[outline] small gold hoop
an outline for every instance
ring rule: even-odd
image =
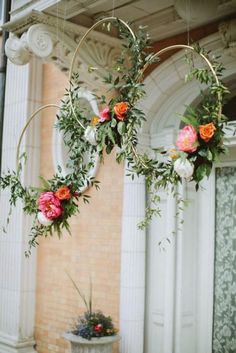
[[[220,86],[220,83],[216,73],[211,63],[207,57],[203,54],[196,51],[194,47],[187,45],[178,44],[176,45],[169,46],[160,50],[153,55],[153,58],[159,57],[162,54],[169,51],[177,49],[186,49],[194,52],[197,54],[205,61],[209,68],[215,80],[217,86]],[[221,119],[222,111],[222,105],[221,103],[222,97],[220,93],[218,93],[217,95],[219,102],[219,106],[218,117],[219,121]],[[146,63],[143,68],[141,72],[141,78],[148,67],[151,64],[147,63]]]
[[[28,127],[37,114],[42,111],[48,108],[50,108],[52,107],[60,109],[60,106],[56,104],[48,104],[39,108],[34,112],[31,114],[26,123],[22,131],[17,145],[16,158],[16,170],[18,170],[20,161],[20,149],[23,138],[26,131]]]

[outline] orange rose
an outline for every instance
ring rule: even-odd
[[[55,196],[60,200],[67,200],[71,198],[71,193],[68,187],[66,186],[62,186],[55,192]]]
[[[126,114],[129,107],[128,103],[126,102],[119,102],[121,103],[116,103],[114,106],[114,111],[116,115],[117,119],[123,121],[125,117],[125,113]]]
[[[212,123],[207,123],[209,124],[201,125],[199,126],[199,130],[201,139],[205,141],[206,142],[208,142],[213,136],[216,130],[216,128],[214,124]]]

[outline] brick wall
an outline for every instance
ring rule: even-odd
[[[123,165],[117,165],[112,155],[105,158],[104,164],[100,166],[97,178],[101,183],[101,189],[98,191],[90,189],[87,193],[91,195],[91,201],[89,205],[81,205],[81,214],[71,219],[72,236],[65,233],[60,240],[55,237],[41,240],[38,250],[36,316],[36,329],[35,334],[38,352],[42,353],[55,352],[63,353],[68,352],[69,345],[62,339],[63,332],[69,329],[78,315],[84,313],[84,306],[66,274],[67,270],[83,291],[88,291],[89,285],[89,279],[91,275],[93,286],[93,299],[95,308],[100,309],[114,318],[116,326],[118,326],[120,273],[120,244],[122,205],[123,182]],[[52,147],[52,129],[55,117],[55,110],[52,109],[44,112],[42,119],[42,141],[41,174],[48,178],[53,174],[52,155],[51,151]],[[44,104],[58,102],[62,96],[67,81],[64,75],[51,64],[44,66],[44,81],[43,86]]]
[[[92,277],[94,292],[93,296],[95,306],[113,317],[118,327],[119,315],[120,267],[120,246],[123,182],[123,166],[116,164],[112,155],[105,158],[104,164],[100,167],[97,179],[101,181],[101,191],[89,190],[88,193],[92,196],[90,205],[81,205],[81,214],[71,220],[72,236],[65,234],[61,240],[55,237],[50,239],[41,239],[38,251],[37,289],[36,320],[36,340],[38,352],[43,353],[55,352],[66,353],[70,351],[69,346],[62,337],[63,333],[71,327],[74,319],[83,312],[84,308],[82,303],[66,275],[65,270],[77,281],[82,291],[86,292],[89,287],[89,276]],[[67,79],[58,69],[51,64],[47,64],[44,68],[44,80],[43,89],[44,103],[54,103],[59,101],[63,94]],[[51,146],[52,127],[56,116],[51,110],[44,113],[42,121],[42,143],[41,174],[48,178],[53,172]],[[212,24],[190,32],[190,38],[196,41],[216,31],[218,24]],[[186,43],[187,34],[185,33],[159,42],[154,45],[156,51],[169,45],[181,43]],[[162,62],[174,53],[171,52],[162,57]],[[150,72],[155,68],[153,67],[146,71]]]

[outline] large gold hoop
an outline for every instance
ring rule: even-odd
[[[97,27],[102,24],[107,22],[118,21],[125,27],[128,29],[134,40],[136,39],[136,37],[134,33],[128,24],[124,21],[115,17],[106,17],[98,21],[92,26],[87,30],[80,40],[74,52],[71,63],[70,67],[69,76],[69,81],[71,81],[73,73],[73,69],[76,57],[80,48],[85,40],[89,34],[91,32]]]

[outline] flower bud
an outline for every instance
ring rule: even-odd
[[[194,170],[194,166],[188,159],[184,159],[178,158],[174,163],[174,169],[175,171],[180,177],[185,179],[190,180],[193,174]]]
[[[45,226],[50,226],[53,222],[54,221],[50,219],[45,216],[42,212],[38,212],[37,217],[38,220],[40,224],[44,225]]]
[[[87,141],[92,145],[96,145],[97,144],[96,137],[96,128],[93,126],[87,126],[86,130],[85,128],[84,136]]]

